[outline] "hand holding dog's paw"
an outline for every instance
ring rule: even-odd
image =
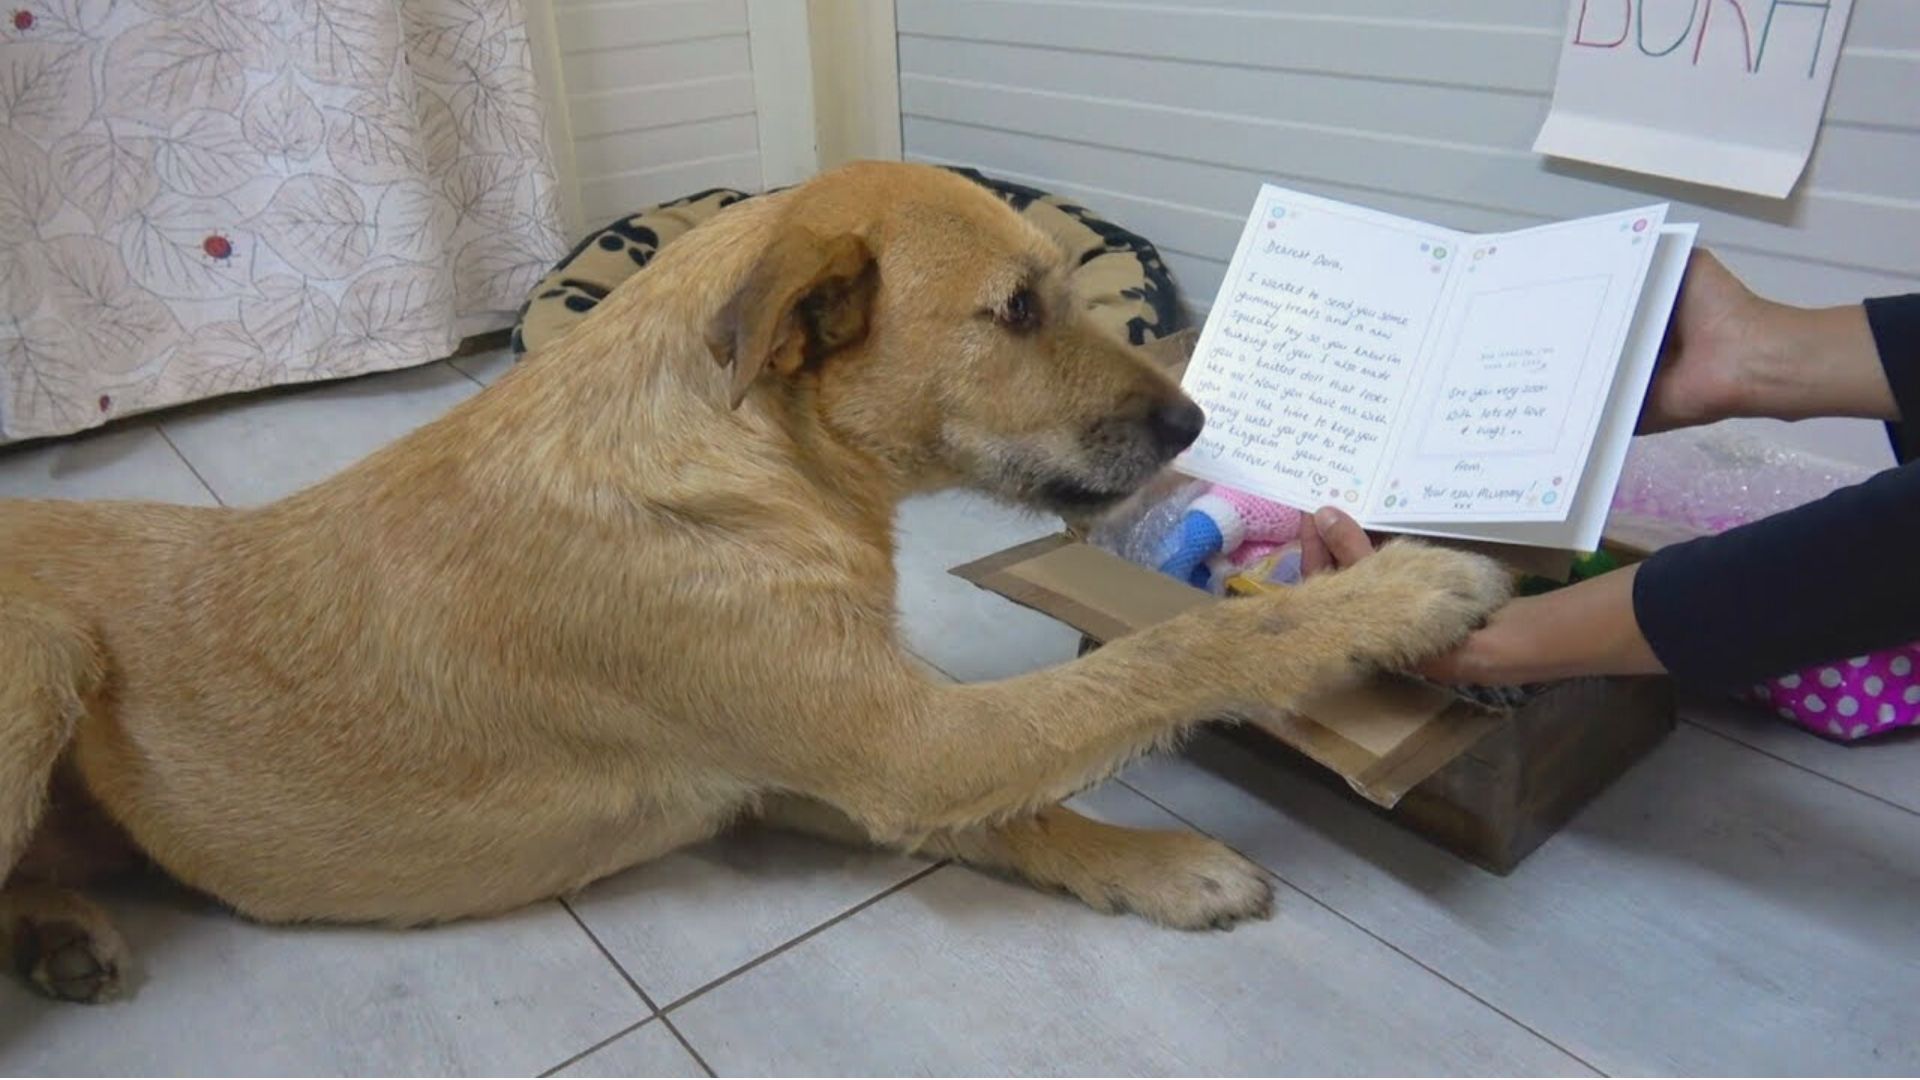
[[[1359,659],[1393,669],[1405,669],[1457,646],[1511,596],[1512,580],[1508,571],[1490,558],[1410,541],[1393,542],[1353,567],[1323,580],[1324,597],[1336,605],[1337,619],[1354,630]]]

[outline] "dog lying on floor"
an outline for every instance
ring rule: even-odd
[[[731,209],[666,249],[567,337],[447,415],[321,484],[258,510],[214,510],[131,503],[0,502],[0,876],[0,951],[43,992],[85,1002],[114,994],[128,958],[105,914],[74,890],[133,855],[256,920],[421,924],[502,911],[557,895],[711,835],[742,817],[972,863],[1179,928],[1221,927],[1269,913],[1272,887],[1258,868],[1206,837],[1101,825],[1056,805],[1202,720],[1274,709],[1367,668],[1404,665],[1453,645],[1505,598],[1506,576],[1485,559],[1407,543],[1284,594],[1209,606],[1055,669],[986,685],[950,685],[928,677],[898,643],[891,522],[903,496],[962,485],[1037,510],[1085,514],[1124,500],[1195,439],[1204,418],[1166,375],[1089,326],[1067,293],[1065,255],[976,184],[931,167],[863,163]]]

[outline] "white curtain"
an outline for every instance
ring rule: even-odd
[[[0,441],[70,432],[138,411],[239,390],[402,367],[447,355],[465,332],[502,325],[565,246],[520,0],[16,0],[0,18]]]

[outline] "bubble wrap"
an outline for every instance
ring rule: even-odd
[[[1613,511],[1715,533],[1813,501],[1838,488],[1864,481],[1874,470],[1779,446],[1736,430],[1709,427],[1638,439],[1633,443],[1613,501]]]
[[[1167,536],[1179,525],[1188,508],[1209,486],[1203,481],[1192,481],[1174,488],[1171,494],[1161,500],[1137,506],[1130,506],[1102,521],[1089,535],[1090,542],[1137,564],[1151,567]]]

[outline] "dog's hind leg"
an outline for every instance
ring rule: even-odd
[[[119,993],[128,963],[128,949],[104,911],[76,891],[53,886],[13,882],[0,892],[0,961],[49,997],[88,1004],[108,1000]]]
[[[101,655],[91,632],[79,618],[50,600],[29,582],[0,578],[0,883],[0,960],[51,996],[80,1001],[99,1001],[117,991],[126,949],[102,912],[71,890],[17,881],[13,872],[32,841],[48,803],[50,781],[84,711],[104,676]]]

